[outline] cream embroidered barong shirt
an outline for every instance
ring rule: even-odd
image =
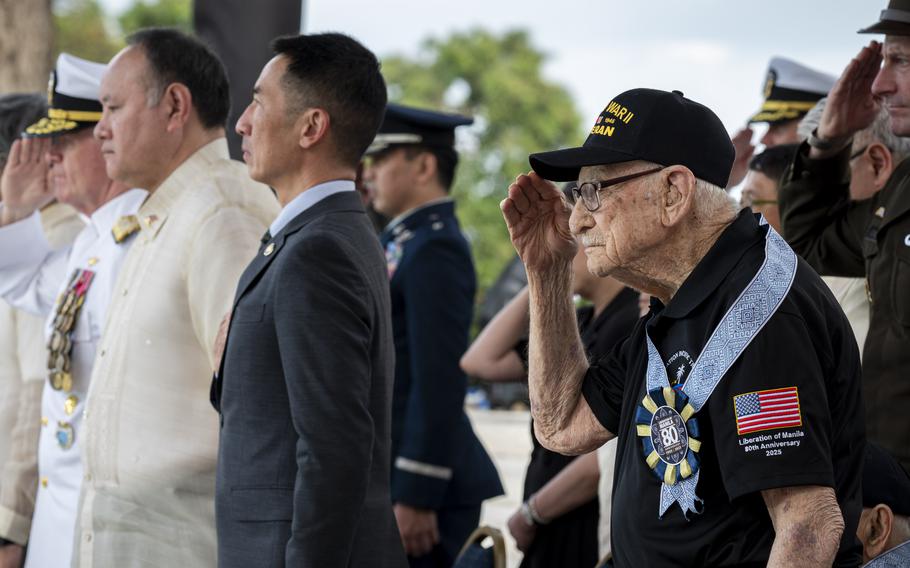
[[[218,417],[209,404],[209,390],[213,366],[212,350],[220,322],[230,307],[240,274],[258,249],[260,238],[280,209],[269,188],[250,180],[245,165],[229,159],[226,141],[223,137],[203,147],[177,169],[149,197],[138,213],[142,228],[121,268],[93,371],[83,423],[83,463],[85,471],[74,550],[74,565],[82,567],[206,567],[215,565],[214,481],[218,439]]]

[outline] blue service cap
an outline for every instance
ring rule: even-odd
[[[457,114],[445,113],[401,105],[389,102],[386,109],[383,121],[373,142],[367,150],[366,155],[380,152],[394,145],[418,145],[442,148],[454,148],[455,137],[454,132],[456,127],[473,124],[473,118]]]

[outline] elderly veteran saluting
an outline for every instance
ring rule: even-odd
[[[858,566],[861,554],[855,533],[860,511],[863,434],[858,352],[847,320],[820,279],[761,218],[736,210],[724,193],[735,151],[716,114],[678,93],[636,88],[619,95],[603,110],[583,147],[531,155],[532,174],[517,177],[501,207],[513,242],[527,268],[530,294],[530,394],[537,435],[546,447],[564,453],[586,453],[618,435],[612,520],[615,566]],[[571,266],[578,239],[585,248],[591,273],[612,277],[653,295],[650,314],[639,322],[629,338],[606,357],[589,365],[580,340],[571,299]],[[572,212],[551,180],[576,179],[580,182]],[[666,372],[681,357],[692,362],[679,372]]]

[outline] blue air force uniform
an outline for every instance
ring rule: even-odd
[[[476,506],[486,499],[503,493],[495,466],[476,436],[464,411],[464,400],[467,382],[458,361],[466,350],[476,288],[476,277],[468,243],[461,233],[451,199],[446,199],[417,209],[388,227],[382,235],[390,276],[396,363],[393,405],[392,450],[393,459],[392,500],[420,508],[435,510]]]
[[[481,501],[504,493],[496,469],[473,430],[464,409],[467,380],[458,363],[467,347],[477,283],[469,245],[460,230],[453,201],[446,197],[426,203],[400,215],[382,232],[381,241],[386,254],[391,290],[391,303],[396,361],[393,403],[391,496],[394,502],[436,512],[441,541],[431,554],[410,559],[412,567],[448,565],[479,521]],[[455,161],[454,128],[472,122],[471,118],[390,104],[369,154],[374,156],[400,145],[418,146]]]

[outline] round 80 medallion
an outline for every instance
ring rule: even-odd
[[[699,427],[695,416],[695,410],[684,393],[666,386],[650,390],[644,397],[635,414],[636,433],[640,440],[645,464],[659,480],[668,485],[673,485],[696,474],[699,468],[698,453],[701,447]]]
[[[662,461],[670,465],[679,464],[686,456],[688,449],[688,433],[685,425],[679,413],[674,409],[667,406],[660,406],[651,419],[651,440],[655,450]]]

